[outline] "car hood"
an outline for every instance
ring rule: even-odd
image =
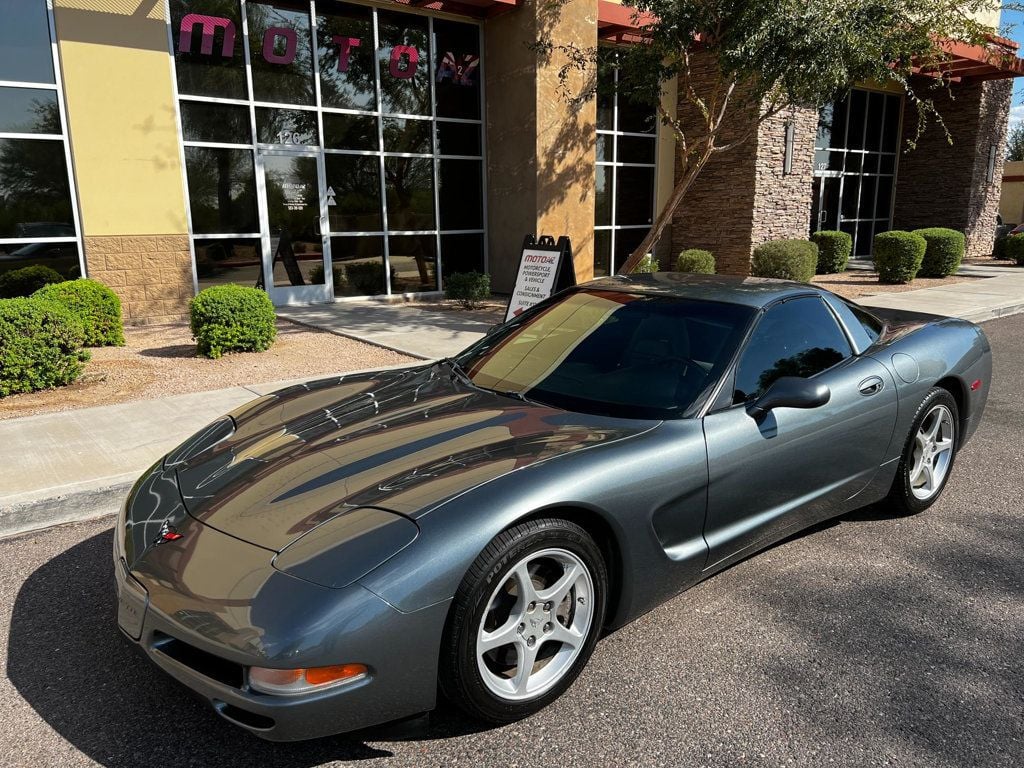
[[[478,389],[456,375],[447,364],[325,380],[290,388],[257,400],[232,414],[233,422],[216,423],[167,456],[167,466],[175,468],[178,486],[189,515],[238,539],[278,552],[319,525],[357,508],[374,507],[416,518],[443,501],[501,475],[564,454],[636,435],[656,426],[658,422],[609,418],[565,411]]]

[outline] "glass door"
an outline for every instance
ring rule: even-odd
[[[260,150],[257,155],[257,175],[261,202],[263,267],[263,284],[275,305],[301,304],[333,301],[333,288],[329,239],[325,234],[329,196],[325,194],[323,159],[316,152],[291,150]]]

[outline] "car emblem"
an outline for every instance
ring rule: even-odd
[[[179,533],[174,526],[169,523],[169,521],[165,520],[162,525],[158,536],[154,542],[154,546],[169,541],[174,541],[183,537],[183,534]]]

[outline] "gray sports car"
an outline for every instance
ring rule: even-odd
[[[440,691],[474,717],[495,724],[522,718],[551,702],[572,684],[600,637],[727,566],[809,525],[883,499],[897,514],[923,511],[940,496],[960,449],[981,420],[991,376],[991,350],[982,330],[966,321],[870,312],[813,286],[787,282],[671,273],[602,279],[563,292],[500,326],[455,358],[403,369],[336,377],[284,389],[238,408],[173,450],[137,482],[116,525],[114,548],[121,629],[158,665],[210,702],[220,716],[268,740],[293,740],[349,731],[430,711]]]

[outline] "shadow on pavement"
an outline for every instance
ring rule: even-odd
[[[392,756],[357,739],[337,737],[292,744],[268,744],[221,720],[207,705],[147,661],[117,629],[115,618],[115,591],[111,562],[111,531],[106,531],[71,547],[36,570],[26,580],[15,600],[9,637],[7,675],[14,687],[46,723],[77,749],[101,765],[117,768],[147,764],[166,766],[215,765],[219,767],[263,765],[306,767],[336,760],[361,760]],[[441,709],[425,732],[413,731],[415,738],[443,738],[469,732],[475,728],[458,714]],[[387,741],[402,737],[381,728],[359,736]]]

